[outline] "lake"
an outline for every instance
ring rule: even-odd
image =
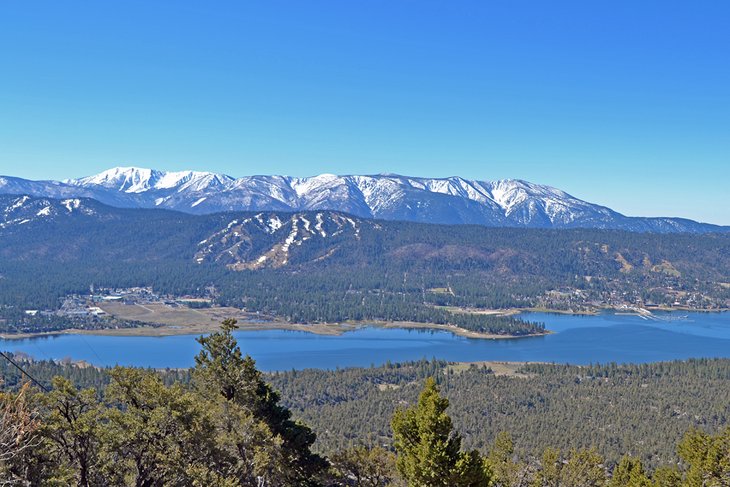
[[[444,331],[429,331],[367,327],[339,336],[322,336],[303,332],[275,330],[235,332],[242,350],[255,358],[262,370],[277,370],[379,365],[383,363],[435,358],[453,361],[538,361],[579,364],[615,362],[649,362],[698,357],[730,357],[730,313],[657,313],[658,320],[647,320],[639,317],[606,313],[595,316],[582,316],[534,313],[522,314],[525,319],[544,322],[555,334],[510,340],[485,340],[460,337]],[[0,350],[21,351],[40,359],[59,359],[67,357],[100,365],[129,365],[162,368],[190,367],[199,347],[193,335],[158,337],[121,337],[97,335],[59,335],[21,340],[0,340]]]

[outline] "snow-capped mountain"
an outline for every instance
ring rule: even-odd
[[[77,179],[66,180],[64,183],[74,186],[85,188],[103,188],[124,193],[143,193],[154,191],[174,190],[178,192],[190,192],[211,190],[224,187],[234,179],[224,175],[207,172],[190,171],[166,172],[150,169],[117,167],[93,176]]]
[[[25,225],[34,225],[55,220],[57,217],[70,215],[91,216],[95,215],[94,204],[99,205],[92,200],[76,198],[63,199],[33,198],[27,195],[21,196],[0,196],[0,229],[10,229]]]
[[[112,206],[138,208],[161,208],[199,214],[233,211],[270,211],[333,210],[349,213],[360,217],[436,223],[547,228],[604,228],[656,232],[699,232],[726,231],[730,229],[679,218],[653,218],[627,217],[608,208],[578,199],[558,189],[521,180],[473,181],[457,177],[434,179],[385,174],[360,176],[355,175],[341,176],[326,174],[304,178],[281,176],[251,176],[238,178],[207,172],[188,171],[170,172],[130,167],[117,167],[93,176],[62,181],[33,181],[9,177],[0,177],[0,193],[60,198],[90,197]]]

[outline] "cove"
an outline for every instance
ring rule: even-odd
[[[604,313],[594,316],[583,316],[537,313],[524,313],[524,319],[544,322],[547,328],[555,332],[551,335],[507,340],[488,340],[463,338],[446,331],[391,329],[367,327],[338,336],[325,336],[296,331],[272,330],[235,332],[236,337],[243,351],[253,357],[261,369],[266,371],[311,368],[333,369],[339,367],[379,365],[388,361],[395,362],[434,358],[452,361],[535,361],[578,364],[617,362],[622,363],[641,363],[679,359],[730,357],[730,313],[675,313],[656,313],[657,320],[648,320],[635,316]],[[179,368],[192,366],[199,347],[193,335],[154,337],[134,337],[69,334],[17,340],[0,340],[0,349],[13,352],[24,352],[38,359],[64,359],[82,360],[101,366],[126,365],[159,368]]]

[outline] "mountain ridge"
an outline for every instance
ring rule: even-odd
[[[202,171],[165,171],[133,167],[116,167],[88,177],[58,181],[34,181],[0,175],[0,194],[25,194],[37,197],[66,198],[88,197],[113,206],[131,208],[164,208],[195,214],[205,214],[229,211],[289,211],[328,210],[346,212],[358,217],[444,224],[475,224],[493,227],[559,228],[598,228],[661,233],[689,232],[700,233],[730,231],[730,228],[681,218],[659,217],[628,217],[609,208],[579,199],[557,188],[517,179],[486,181],[470,180],[456,176],[441,178],[414,177],[391,174],[361,175],[343,175],[325,174],[309,177],[258,175],[235,178],[227,175]]]
[[[730,234],[650,234],[615,230],[569,229],[488,228],[476,225],[444,225],[366,219],[334,211],[305,211],[231,212],[197,215],[162,209],[119,209],[91,199],[55,199],[0,195],[0,320],[13,316],[24,321],[23,309],[57,309],[66,295],[86,293],[92,284],[110,288],[153,287],[163,294],[178,296],[215,297],[216,303],[283,317],[293,322],[340,322],[350,320],[422,321],[468,325],[487,316],[450,312],[442,306],[481,309],[528,307],[574,310],[659,304],[697,309],[727,309],[729,305]]]

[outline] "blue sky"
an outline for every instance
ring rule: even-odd
[[[436,177],[456,175],[477,179],[518,178],[548,184],[630,215],[682,216],[730,225],[730,51],[730,2],[618,1],[607,2],[483,1],[323,1],[209,2],[159,1],[89,2],[24,0],[0,5],[0,173],[35,179],[53,179],[88,175],[116,165],[219,171],[236,177],[250,174],[393,173]]]

